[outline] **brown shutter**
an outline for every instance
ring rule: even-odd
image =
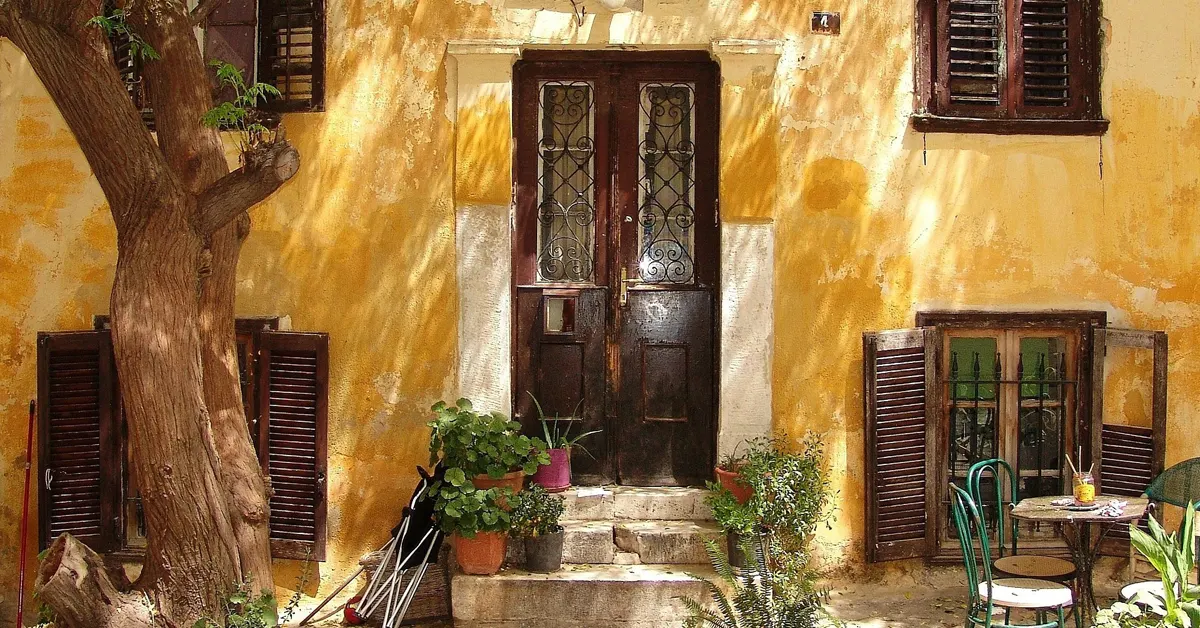
[[[120,494],[120,464],[113,419],[114,376],[109,332],[104,331],[38,333],[39,504],[40,546],[45,548],[62,533],[70,533],[100,553],[117,549],[117,523]]]
[[[255,0],[224,0],[212,12],[206,20],[204,40],[204,55],[206,63],[218,60],[231,64],[241,70],[247,85],[255,82],[257,18]]]
[[[1034,118],[1079,117],[1083,115],[1084,96],[1088,91],[1084,83],[1089,80],[1085,67],[1085,51],[1087,39],[1082,36],[1083,2],[1076,0],[1018,0],[1014,5],[1019,7],[1014,24],[1016,30],[1012,53],[1014,59],[1016,94],[1020,103],[1017,108],[1017,117]]]
[[[1093,360],[1092,449],[1100,452],[1098,460],[1093,454],[1093,461],[1098,469],[1098,488],[1104,494],[1133,497],[1141,496],[1153,478],[1163,471],[1165,463],[1167,371],[1168,344],[1166,332],[1111,328],[1095,330]],[[1151,387],[1152,405],[1150,426],[1131,426],[1104,422],[1104,361],[1108,347],[1124,347],[1153,351],[1153,371]],[[1126,556],[1128,549],[1128,530],[1118,525],[1108,536],[1109,542],[1102,548],[1106,554]]]
[[[264,108],[279,111],[318,111],[323,109],[325,60],[324,0],[260,0],[259,5],[259,40],[258,81],[274,85],[283,94],[280,98],[269,101]]]
[[[936,531],[929,518],[930,508],[936,508],[938,491],[932,479],[936,477],[935,442],[937,432],[936,333],[932,328],[864,333],[864,374],[867,543],[868,562],[875,562],[925,556],[932,551]]]
[[[1006,60],[1004,56],[1006,32],[1004,3],[1000,0],[937,0],[937,38],[935,98],[943,115],[956,115],[970,117],[1002,117],[1008,106],[1005,79]]]
[[[258,383],[260,431],[259,436],[260,459],[269,475],[273,492],[270,502],[270,533],[273,557],[284,558],[324,560],[326,517],[326,440],[328,381],[328,338],[327,334],[265,331],[259,335]]]

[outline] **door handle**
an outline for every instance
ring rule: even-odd
[[[620,294],[619,301],[620,307],[624,308],[628,306],[628,293],[629,287],[643,284],[644,282],[638,278],[629,278],[627,269],[623,267],[621,270]]]

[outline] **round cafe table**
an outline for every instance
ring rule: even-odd
[[[1102,542],[1107,534],[1115,525],[1140,520],[1148,509],[1148,499],[1098,495],[1095,502],[1101,506],[1093,510],[1080,511],[1064,506],[1057,506],[1051,503],[1064,498],[1060,496],[1041,497],[1024,499],[1013,508],[1010,515],[1015,519],[1038,523],[1062,524],[1064,531],[1064,536],[1077,571],[1075,612],[1082,620],[1081,625],[1091,627],[1097,607],[1093,587],[1093,568]],[[1115,501],[1127,502],[1119,516],[1106,516],[1099,513],[1106,510],[1103,506]],[[1099,529],[1099,534],[1093,534],[1093,524]]]

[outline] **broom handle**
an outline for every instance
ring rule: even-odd
[[[28,510],[31,476],[31,465],[34,428],[36,420],[36,402],[31,400],[29,406],[29,417],[25,466],[25,476],[22,515],[18,540],[20,547],[20,556],[16,621],[17,628],[21,628],[23,624],[23,601],[24,597],[27,545],[26,540],[28,525]]]

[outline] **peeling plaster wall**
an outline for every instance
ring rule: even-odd
[[[923,307],[1082,308],[1106,310],[1114,324],[1167,330],[1171,336],[1168,463],[1200,454],[1200,443],[1184,438],[1200,414],[1200,370],[1192,356],[1200,346],[1200,211],[1200,90],[1194,69],[1200,66],[1200,0],[1176,1],[1150,21],[1135,0],[1106,0],[1103,105],[1113,127],[1103,139],[921,135],[910,131],[913,4],[842,0],[646,0],[644,13],[589,14],[579,27],[566,9],[508,8],[503,0],[336,0],[329,3],[327,112],[285,116],[285,125],[305,160],[295,180],[253,212],[254,226],[240,265],[239,313],[291,315],[294,328],[331,334],[329,561],[317,568],[322,593],[342,579],[361,553],[382,543],[414,481],[413,466],[425,459],[425,408],[459,388],[459,319],[457,254],[488,252],[488,242],[455,243],[456,206],[507,206],[510,192],[509,136],[510,102],[503,90],[456,100],[454,71],[445,54],[447,41],[486,39],[572,47],[629,44],[707,48],[713,40],[760,39],[784,42],[774,73],[723,61],[722,216],[727,222],[768,225],[773,234],[774,300],[770,405],[774,426],[796,438],[815,430],[827,443],[840,503],[839,521],[825,537],[827,558],[861,560],[863,529],[861,331],[908,326]],[[81,328],[106,309],[116,242],[104,199],[73,139],[20,52],[0,41],[0,480],[0,564],[15,564],[26,401],[34,392],[36,331]],[[1148,403],[1135,384],[1146,366],[1131,358],[1112,367],[1106,407],[1130,422],[1144,418]],[[807,31],[811,10],[841,11],[842,36],[815,36]],[[12,614],[15,570],[0,571],[0,621]],[[280,564],[279,584],[288,586],[300,570],[297,564]]]

